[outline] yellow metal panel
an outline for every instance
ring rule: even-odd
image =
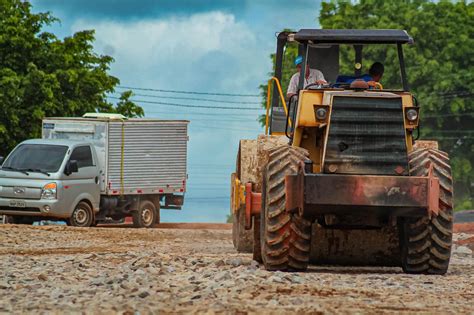
[[[409,93],[405,93],[401,94],[402,99],[403,107],[410,107],[414,106],[413,103],[413,99],[411,94]]]
[[[407,128],[407,124],[405,115],[403,114],[405,130],[406,134],[406,140],[407,152],[411,152],[413,149],[413,138],[410,132],[408,132]],[[401,95],[402,99],[402,106],[405,107],[413,107],[413,100],[412,95],[408,93],[409,94],[403,94]]]
[[[299,110],[297,114],[297,122],[296,126],[299,127],[303,126],[306,127],[315,127],[319,125],[316,121],[313,106],[322,104],[322,100],[323,92],[319,91],[313,91],[305,90],[300,92],[299,105]]]

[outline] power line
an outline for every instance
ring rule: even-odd
[[[242,97],[261,97],[261,95],[257,94],[244,94],[222,93],[200,92],[193,91],[173,90],[160,89],[146,88],[133,87],[123,86],[117,86],[118,88],[132,90],[150,91],[161,92],[169,93],[186,94],[207,95],[226,96],[230,96],[235,97],[233,96]]]
[[[179,107],[194,108],[200,108],[215,109],[236,110],[245,110],[256,111],[260,111],[264,110],[263,108],[259,107],[234,107],[216,106],[200,105],[180,104],[174,103],[160,102],[141,100],[130,99],[130,101],[140,103],[153,104],[171,106]],[[109,98],[119,100],[120,98],[109,96]]]
[[[258,133],[262,131],[260,130],[249,129],[237,128],[232,128],[216,126],[199,125],[193,124],[195,125],[190,125],[194,127],[194,128],[206,130],[221,130],[234,131]]]
[[[185,115],[208,116],[221,116],[232,117],[233,113],[225,112],[218,113],[198,112],[182,112],[178,113],[174,112],[159,111],[153,110],[146,110],[146,113],[161,114],[163,114],[180,115],[178,116]],[[243,113],[242,112],[234,115],[237,115],[240,117],[247,116],[251,117],[255,117],[257,120],[259,116],[259,114]]]
[[[167,99],[186,100],[199,101],[203,101],[217,103],[239,104],[244,104],[259,105],[262,103],[258,102],[237,101],[222,100],[212,99],[203,98],[183,97],[166,96],[160,95],[155,95],[145,94],[133,93],[133,96],[138,96],[154,98]],[[120,93],[116,92],[114,93],[118,94]]]
[[[228,115],[229,118],[225,117],[221,118],[219,118],[223,116],[219,115],[220,116],[218,119],[214,120],[207,118],[200,117],[196,118],[189,118],[190,120],[195,121],[217,122],[235,122],[250,123],[254,123],[258,122],[257,117],[254,118],[256,119],[250,119],[240,118],[242,119],[236,118],[231,117],[233,116]],[[162,113],[166,115],[179,116],[179,117],[192,115],[193,114],[181,113]],[[146,111],[146,114],[155,114],[157,112],[151,111]],[[149,117],[148,115],[146,116]]]
[[[446,130],[436,130],[424,131],[427,133],[463,133],[471,135],[471,133],[474,133],[474,130],[461,130],[463,129],[455,130],[448,130],[444,129]]]
[[[450,114],[436,114],[420,115],[420,118],[429,118],[446,117],[466,116],[470,116],[474,115],[474,112],[464,112],[466,113]]]

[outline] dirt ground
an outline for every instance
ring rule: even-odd
[[[251,255],[235,253],[232,244],[229,225],[191,226],[164,225],[152,230],[103,227],[86,229],[61,226],[39,226],[0,225],[0,313],[116,313],[137,314],[160,313],[252,313],[279,314],[292,312],[309,313],[474,313],[474,237],[465,230],[454,235],[456,243],[448,275],[442,276],[405,275],[399,268],[312,266],[307,273],[267,273],[251,259]]]

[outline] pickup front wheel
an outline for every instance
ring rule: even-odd
[[[90,227],[94,222],[94,216],[93,211],[91,207],[87,202],[82,201],[78,203],[71,216],[67,222],[67,224],[71,226],[82,227]]]
[[[159,222],[159,210],[157,210],[153,202],[148,200],[144,200],[140,202],[139,209],[133,213],[133,223],[134,227],[147,228],[152,228],[155,224]]]

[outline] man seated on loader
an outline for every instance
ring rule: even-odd
[[[287,93],[287,99],[296,94],[298,89],[299,77],[300,79],[301,64],[303,61],[303,56],[297,56],[294,61],[295,65],[298,70],[291,78],[288,86]],[[322,72],[316,69],[311,69],[307,66],[305,75],[304,86],[305,87],[311,84],[318,84],[323,85],[327,83]]]
[[[380,81],[384,73],[384,65],[379,62],[374,62],[369,69],[369,73],[361,76],[345,76],[341,75],[337,77],[334,87],[338,87],[346,85],[350,85],[354,81],[358,79],[367,82],[370,88],[374,88],[378,85],[380,85]]]

